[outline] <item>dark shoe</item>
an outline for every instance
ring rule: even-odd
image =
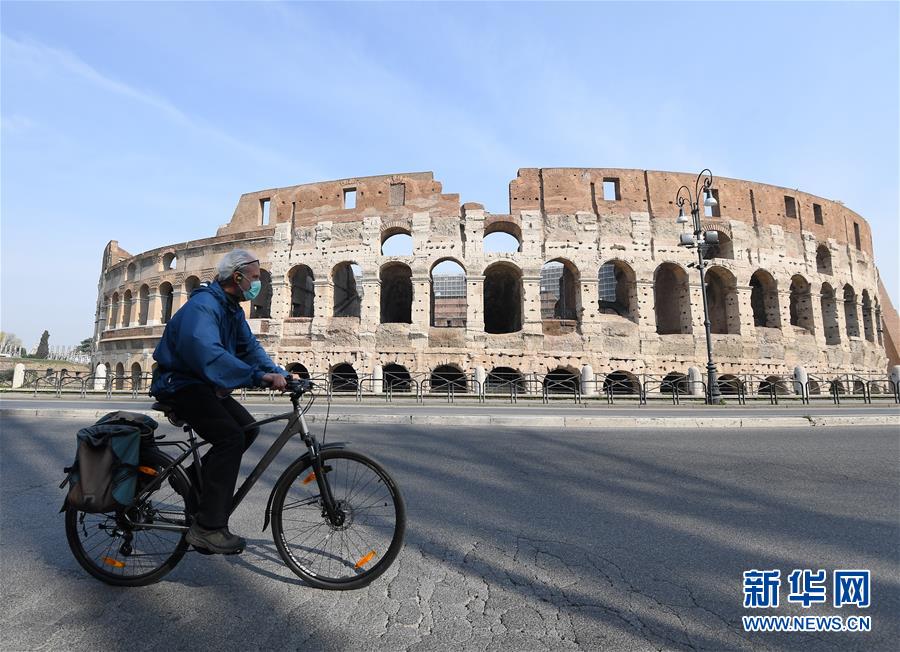
[[[244,550],[246,543],[245,539],[231,533],[227,527],[215,529],[206,529],[194,522],[190,527],[186,535],[186,541],[196,548],[219,554],[239,554]]]

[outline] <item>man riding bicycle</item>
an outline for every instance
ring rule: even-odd
[[[235,249],[224,256],[218,264],[216,280],[193,291],[188,302],[171,317],[153,355],[158,364],[158,373],[149,392],[159,400],[173,405],[178,416],[191,424],[198,435],[211,444],[211,449],[202,457],[202,491],[196,516],[185,538],[192,545],[218,554],[234,554],[243,551],[246,541],[228,530],[228,519],[242,456],[257,436],[259,429],[243,430],[255,420],[230,394],[235,388],[267,386],[277,390],[285,389],[288,373],[270,359],[250,330],[239,302],[254,299],[261,289],[259,260],[247,250]]]

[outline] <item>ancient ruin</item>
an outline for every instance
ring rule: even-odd
[[[683,227],[675,223],[677,187],[694,182],[694,175],[629,169],[521,169],[509,186],[509,215],[490,214],[478,203],[461,204],[457,194],[446,194],[430,172],[347,179],[251,192],[241,197],[230,221],[211,238],[175,244],[134,255],[111,241],[104,250],[97,302],[94,363],[121,377],[152,372],[152,351],[167,321],[199,284],[212,280],[218,257],[237,246],[257,252],[263,268],[263,293],[245,307],[252,329],[275,360],[300,373],[330,377],[338,388],[378,391],[407,388],[412,378],[424,388],[468,391],[519,383],[525,392],[530,382],[633,382],[649,376],[680,383],[691,367],[703,368],[706,360],[702,304],[694,252],[677,246]],[[869,226],[861,216],[839,203],[793,189],[718,177],[712,187],[719,204],[703,218],[705,228],[720,234],[707,279],[716,360],[721,375],[749,374],[790,376],[799,365],[812,375],[885,373],[894,344],[883,327],[881,294]]]

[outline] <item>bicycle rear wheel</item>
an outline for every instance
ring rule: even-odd
[[[382,574],[392,563],[402,547],[406,521],[404,502],[394,481],[378,463],[364,455],[346,450],[325,450],[320,455],[328,484],[342,516],[340,524],[332,523],[326,514],[311,462],[290,467],[277,482],[272,509],[273,537],[280,555],[290,569],[312,586],[323,589],[348,590],[365,586]]]
[[[86,571],[96,578],[109,584],[123,586],[141,586],[156,582],[173,569],[188,549],[183,530],[135,529],[125,518],[126,513],[131,523],[188,526],[193,508],[193,501],[190,483],[182,469],[176,466],[171,469],[172,483],[167,476],[146,499],[127,509],[109,513],[85,513],[72,508],[66,509],[65,522],[67,540],[75,558]],[[159,473],[172,464],[174,460],[160,451],[154,450],[142,455],[141,464]],[[138,493],[155,478],[152,474],[140,473],[138,477]]]

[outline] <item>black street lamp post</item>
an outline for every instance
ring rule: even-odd
[[[706,399],[708,404],[717,404],[721,398],[717,380],[717,372],[713,358],[711,331],[705,275],[705,270],[708,264],[704,254],[709,247],[718,244],[718,233],[714,231],[704,232],[700,220],[700,192],[704,195],[703,205],[707,207],[717,206],[717,202],[710,189],[714,178],[709,169],[704,169],[697,177],[693,194],[688,186],[682,185],[676,193],[676,202],[679,207],[679,214],[676,220],[677,224],[687,224],[688,220],[683,208],[685,203],[689,204],[693,225],[693,233],[683,233],[680,237],[680,246],[697,249],[698,261],[696,265],[700,274],[707,353],[707,392]]]

